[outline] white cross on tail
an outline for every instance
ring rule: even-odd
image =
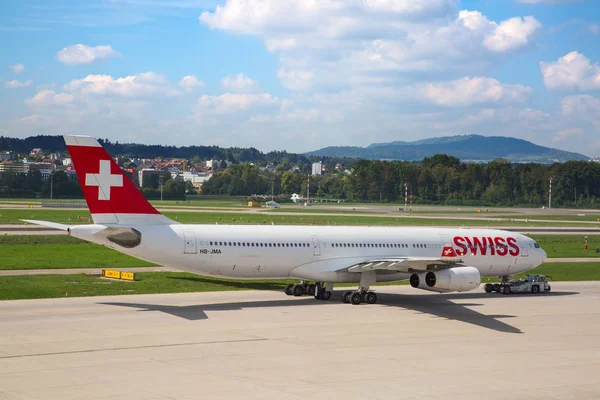
[[[98,200],[110,200],[111,188],[114,187],[123,187],[123,178],[121,174],[111,174],[110,170],[111,160],[100,160],[99,169],[99,174],[86,173],[85,186],[99,186],[98,195]]]

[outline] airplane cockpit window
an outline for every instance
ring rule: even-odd
[[[540,248],[539,244],[536,242],[534,242],[534,247],[536,248]]]

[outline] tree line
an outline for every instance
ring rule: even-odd
[[[83,198],[83,194],[78,180],[70,177],[65,171],[57,171],[53,173],[51,179],[43,180],[39,170],[33,170],[26,173],[19,173],[9,172],[0,174],[0,197],[25,198],[51,198],[62,199]],[[166,179],[163,185],[162,192],[162,198],[165,200],[184,200],[188,188],[186,184],[180,176],[174,179]],[[157,185],[141,189],[142,194],[149,199],[161,199],[161,191],[157,183]]]
[[[548,205],[549,179],[553,179],[552,204],[559,207],[600,207],[600,163],[581,161],[574,161],[550,165],[534,164],[512,164],[505,160],[499,159],[486,164],[462,163],[458,158],[445,155],[436,155],[419,162],[360,160],[353,165],[351,174],[342,173],[311,176],[310,191],[312,197],[358,201],[404,202],[405,181],[415,203],[423,204],[528,206],[539,207]],[[203,185],[202,194],[241,195],[269,194],[272,186],[275,194],[306,193],[307,175],[288,171],[271,173],[249,163],[228,166],[224,171],[217,173]]]

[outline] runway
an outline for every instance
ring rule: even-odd
[[[0,301],[0,400],[9,399],[255,399],[348,398],[385,399],[597,399],[600,392],[600,307],[600,282],[553,283],[553,292],[539,295],[510,295],[486,294],[480,289],[473,293],[442,295],[429,293],[404,286],[377,287],[381,304],[353,306],[336,301],[323,302],[308,298],[288,297],[279,292],[257,291],[174,294],[12,301]]]

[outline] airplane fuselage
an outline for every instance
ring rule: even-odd
[[[359,282],[361,274],[344,271],[342,267],[379,258],[418,257],[440,257],[445,246],[452,245],[463,264],[477,268],[482,276],[502,276],[522,272],[536,267],[544,261],[546,254],[532,239],[516,233],[489,229],[424,228],[419,227],[283,226],[259,225],[254,226],[173,224],[169,225],[159,225],[135,226],[142,238],[140,245],[130,249],[124,248],[109,241],[101,234],[108,225],[91,225],[71,227],[71,235],[113,248],[119,251],[147,261],[203,275],[245,279],[292,278],[332,282]],[[408,279],[411,273],[394,271],[377,271],[377,281],[389,281]]]

